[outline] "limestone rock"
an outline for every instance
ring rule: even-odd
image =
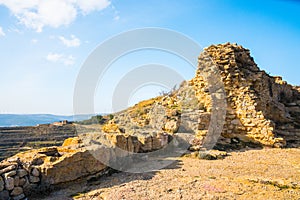
[[[110,122],[102,127],[102,130],[107,133],[116,133],[120,132],[119,126],[116,124],[115,123],[112,119]]]
[[[65,140],[62,146],[69,146],[78,145],[82,143],[82,140],[78,137],[71,137],[73,138],[69,138]]]
[[[43,158],[44,163],[38,167],[42,176],[42,182],[48,184],[56,184],[64,182],[72,181],[77,179],[100,171],[106,168],[102,163],[92,156],[88,150],[84,148],[76,149],[70,149],[58,148],[57,150],[61,156],[56,158],[56,160],[52,162],[51,157],[52,156]],[[39,181],[39,178],[34,176],[30,176],[30,182],[35,183]],[[35,153],[37,152],[32,151],[31,154],[36,154],[37,157],[39,155]]]
[[[173,121],[169,121],[165,124],[164,129],[166,131],[172,133],[177,132],[177,131],[179,127],[179,125],[178,121],[172,120]]]

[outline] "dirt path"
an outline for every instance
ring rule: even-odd
[[[66,189],[54,192],[43,200],[66,199],[78,199],[82,200],[99,199],[115,200],[124,199],[169,199],[173,200],[180,199],[184,199],[188,200],[195,199],[262,199],[293,199],[300,200],[300,149],[264,149],[262,150],[250,150],[243,152],[234,152],[223,160],[201,160],[194,158],[184,157],[178,158],[172,165],[165,169],[155,172],[140,174],[118,173],[92,181],[74,185]]]

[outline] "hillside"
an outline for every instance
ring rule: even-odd
[[[28,196],[38,199],[194,199],[299,199],[300,175],[299,155],[300,141],[300,88],[289,84],[280,77],[273,77],[258,68],[248,49],[236,44],[227,43],[209,46],[199,55],[199,65],[194,78],[182,83],[179,88],[164,95],[141,102],[123,111],[107,116],[95,117],[86,123],[76,125],[77,137],[66,139],[62,146],[36,149],[14,155],[0,163],[0,197],[23,199]],[[95,120],[100,123],[92,124],[88,123]]]

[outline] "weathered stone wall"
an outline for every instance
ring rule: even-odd
[[[20,200],[25,198],[25,195],[30,193],[36,186],[40,184],[40,177],[41,175],[39,170],[33,166],[31,166],[27,168],[21,163],[19,159],[10,159],[5,162],[0,163],[0,200],[6,200],[10,199],[15,200]]]
[[[221,136],[227,138],[238,138],[243,141],[247,142],[249,141],[265,145],[279,147],[285,146],[286,142],[284,138],[278,137],[281,130],[288,125],[290,130],[299,135],[300,131],[296,128],[299,126],[299,92],[293,87],[282,80],[281,77],[272,77],[259,69],[251,56],[249,50],[235,44],[226,43],[221,45],[213,45],[205,49],[205,53],[208,53],[210,58],[217,66],[220,71],[220,75],[223,82],[226,93],[227,105],[227,112],[225,125]],[[202,76],[201,66],[207,63],[202,61],[208,57],[201,54],[199,58],[199,68],[194,79],[190,80],[190,84],[194,86],[198,98],[210,111],[211,101],[210,95],[205,77]]]

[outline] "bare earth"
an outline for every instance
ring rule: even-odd
[[[200,160],[196,158],[188,157],[182,157],[174,159],[174,163],[165,169],[159,171],[140,174],[132,174],[123,172],[114,174],[94,180],[77,183],[52,193],[43,198],[39,197],[37,199],[51,200],[74,199],[86,200],[97,199],[117,200],[122,199],[170,199],[174,200],[179,199],[184,199],[188,200],[195,199],[264,199],[293,199],[300,200],[300,149],[276,149],[246,150],[243,152],[232,152],[231,155],[222,160]]]

